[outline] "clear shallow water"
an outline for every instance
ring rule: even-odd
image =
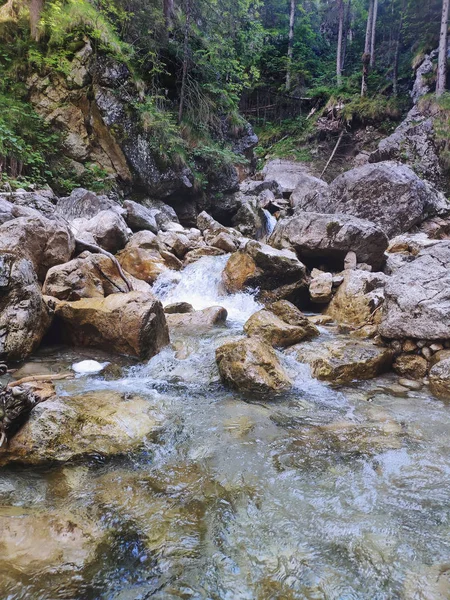
[[[92,551],[83,568],[41,568],[38,573],[24,567],[7,573],[0,568],[0,597],[11,599],[169,599],[258,600],[287,599],[366,600],[450,598],[450,407],[428,395],[427,391],[411,392],[404,398],[389,394],[390,376],[336,390],[311,378],[307,367],[281,357],[295,381],[295,390],[276,402],[249,403],[220,384],[214,358],[214,348],[225,340],[240,334],[243,322],[258,306],[251,296],[225,297],[219,286],[224,257],[199,261],[184,271],[178,283],[158,288],[164,302],[189,301],[199,308],[222,303],[230,313],[231,323],[199,338],[173,336],[173,344],[144,365],[125,365],[122,378],[108,381],[96,375],[58,384],[61,394],[106,389],[137,393],[159,408],[166,417],[162,435],[133,455],[44,469],[12,469],[0,471],[0,547],[1,551],[1,510],[29,510],[31,514],[73,515],[96,528]],[[46,356],[47,363],[74,360],[73,351],[61,358]],[[36,519],[31,524],[45,541],[45,524]]]

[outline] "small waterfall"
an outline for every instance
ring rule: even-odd
[[[228,312],[228,319],[236,323],[243,324],[251,315],[262,307],[255,299],[252,294],[242,292],[228,295],[222,284],[222,273],[230,255],[213,257],[203,257],[180,272],[170,270],[163,273],[159,276],[153,287],[153,292],[165,305],[176,302],[189,302],[197,311],[215,305],[223,306]]]
[[[266,218],[265,225],[265,230],[266,238],[269,238],[274,229],[277,222],[276,218],[266,209],[262,209]]]

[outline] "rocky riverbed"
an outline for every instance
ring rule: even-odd
[[[2,598],[142,599],[147,598],[335,599],[448,598],[450,593],[448,500],[450,489],[450,322],[448,282],[450,275],[449,208],[443,195],[405,166],[389,161],[352,169],[327,186],[297,164],[279,162],[269,165],[262,179],[242,182],[229,228],[202,211],[197,217],[197,227],[182,227],[174,210],[162,202],[122,202],[81,189],[60,200],[49,191],[4,193],[0,200],[0,355],[6,366],[0,380],[6,401],[0,407],[0,422],[8,440],[0,450],[0,589]],[[21,401],[25,410],[13,422],[10,407],[20,414]]]

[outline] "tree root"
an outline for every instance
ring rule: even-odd
[[[36,382],[49,382],[57,380],[67,379],[73,377],[73,373],[63,373],[61,374],[44,374],[32,376],[27,376],[22,378],[18,380],[12,381],[7,384],[7,388],[19,386],[25,383]]]

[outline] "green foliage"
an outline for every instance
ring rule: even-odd
[[[272,158],[280,158],[304,162],[308,162],[312,160],[311,152],[307,145],[307,138],[313,127],[311,122],[302,117],[295,119],[287,119],[278,124],[268,123],[267,122],[256,128],[256,131],[259,137],[259,143],[256,149],[256,153],[259,160],[258,166],[262,167],[265,159]]]

